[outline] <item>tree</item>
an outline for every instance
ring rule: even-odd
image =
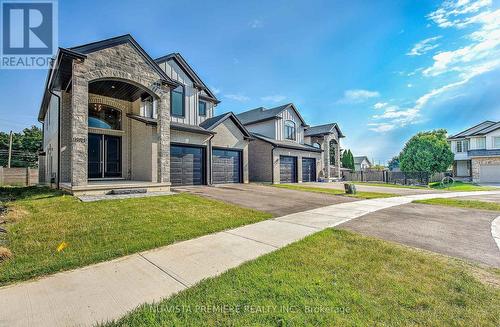
[[[400,163],[400,167],[403,172],[421,172],[425,173],[429,176],[438,172],[444,172],[453,164],[454,156],[447,141],[446,136],[447,131],[443,129],[439,129],[428,132],[421,132],[413,136],[405,145],[399,156]]]
[[[395,169],[400,167],[400,163],[399,156],[394,156],[388,163],[388,167],[391,171]]]
[[[12,152],[12,156],[11,167],[36,167],[38,162],[38,155],[37,153],[41,146],[42,140],[42,133],[41,129],[33,125],[31,128],[25,128],[21,133],[13,133]],[[0,166],[7,166],[9,143],[9,133],[0,132]]]
[[[354,158],[351,151],[348,149],[343,151],[341,160],[342,166],[343,168],[347,168],[353,170],[354,170]]]

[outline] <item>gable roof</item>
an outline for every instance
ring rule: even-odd
[[[313,152],[317,152],[319,153],[324,151],[320,149],[310,145],[287,141],[285,140],[281,141],[273,139],[272,139],[261,134],[255,133],[251,133],[251,135],[257,139],[261,140],[265,142],[269,143],[275,147],[282,148],[292,149]]]
[[[204,97],[208,100],[214,101],[214,102],[218,103],[220,102],[215,95],[207,86],[196,73],[183,57],[180,53],[170,53],[170,54],[157,58],[154,61],[158,64],[164,63],[170,60],[174,60],[180,67],[194,82],[194,86],[204,91],[208,94],[208,97]]]
[[[498,125],[498,122],[490,121],[484,121],[472,127],[454,135],[451,136],[447,139],[453,139],[476,135],[483,135],[478,133],[485,131],[483,130],[488,129],[494,125]]]
[[[361,164],[363,160],[365,160],[370,164],[368,165],[372,165],[372,164],[368,158],[369,157],[363,156],[355,156],[354,159],[354,163],[357,164]]]
[[[341,138],[345,137],[342,133],[337,123],[332,123],[328,124],[313,126],[304,131],[304,136],[324,135],[332,133],[333,129],[337,129],[338,137]]]
[[[174,86],[178,85],[178,83],[171,79],[158,65],[142,48],[135,40],[130,34],[123,35],[82,45],[69,48],[71,50],[80,53],[84,54],[88,54],[97,51],[122,44],[130,44],[143,58],[151,67],[152,69],[156,71],[165,83]]]
[[[261,107],[253,109],[237,114],[237,116],[244,125],[247,125],[269,120],[274,119],[280,119],[279,114],[290,107],[297,115],[302,122],[303,126],[308,126],[292,102],[287,104],[282,105],[272,108],[268,109]]]
[[[240,129],[245,138],[252,138],[251,134],[249,132],[240,121],[233,112],[229,112],[207,119],[198,125],[207,130],[211,131],[224,121],[228,119],[231,119],[236,126]]]

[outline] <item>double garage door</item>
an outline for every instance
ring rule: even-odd
[[[483,183],[500,183],[500,165],[484,165],[480,166],[480,182]]]
[[[171,147],[171,182],[173,186],[188,185],[199,185],[206,184],[206,169],[205,148],[201,147],[176,145]],[[225,150],[213,149],[212,156],[212,171],[213,183],[219,184],[224,183],[240,183],[242,179],[242,165],[241,152],[234,150]]]
[[[297,157],[287,156],[280,156],[280,183],[296,183],[298,174],[297,169]],[[313,158],[303,158],[301,163],[302,167],[302,182],[309,182],[316,181],[316,160]]]

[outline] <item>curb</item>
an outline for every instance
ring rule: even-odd
[[[491,224],[491,233],[494,239],[499,250],[500,252],[500,216],[499,216],[493,220]]]

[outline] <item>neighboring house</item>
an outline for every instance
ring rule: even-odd
[[[156,191],[169,190],[171,185],[191,185],[221,183],[240,183],[249,181],[248,160],[248,145],[252,137],[234,114],[228,113],[214,117],[214,108],[220,102],[179,53],[175,53],[153,60],[129,34],[68,49],[60,48],[49,71],[39,115],[44,130],[43,148],[40,154],[40,183],[50,183],[72,193],[88,194],[103,193],[119,189]]]
[[[372,166],[372,164],[369,159],[365,156],[356,156],[355,155],[354,160],[355,171],[363,171],[371,168]]]
[[[485,121],[448,138],[452,151],[455,155],[453,167],[453,176],[479,183],[500,183],[500,122],[489,121]]]
[[[290,183],[316,181],[320,178],[340,177],[339,163],[340,159],[340,138],[344,137],[336,123],[313,127],[308,126],[295,106],[291,103],[268,109],[261,107],[238,114],[237,116],[242,123],[251,133],[255,140],[249,144],[249,170],[250,180],[257,182]],[[335,162],[331,163],[329,157],[330,147],[334,147]]]

